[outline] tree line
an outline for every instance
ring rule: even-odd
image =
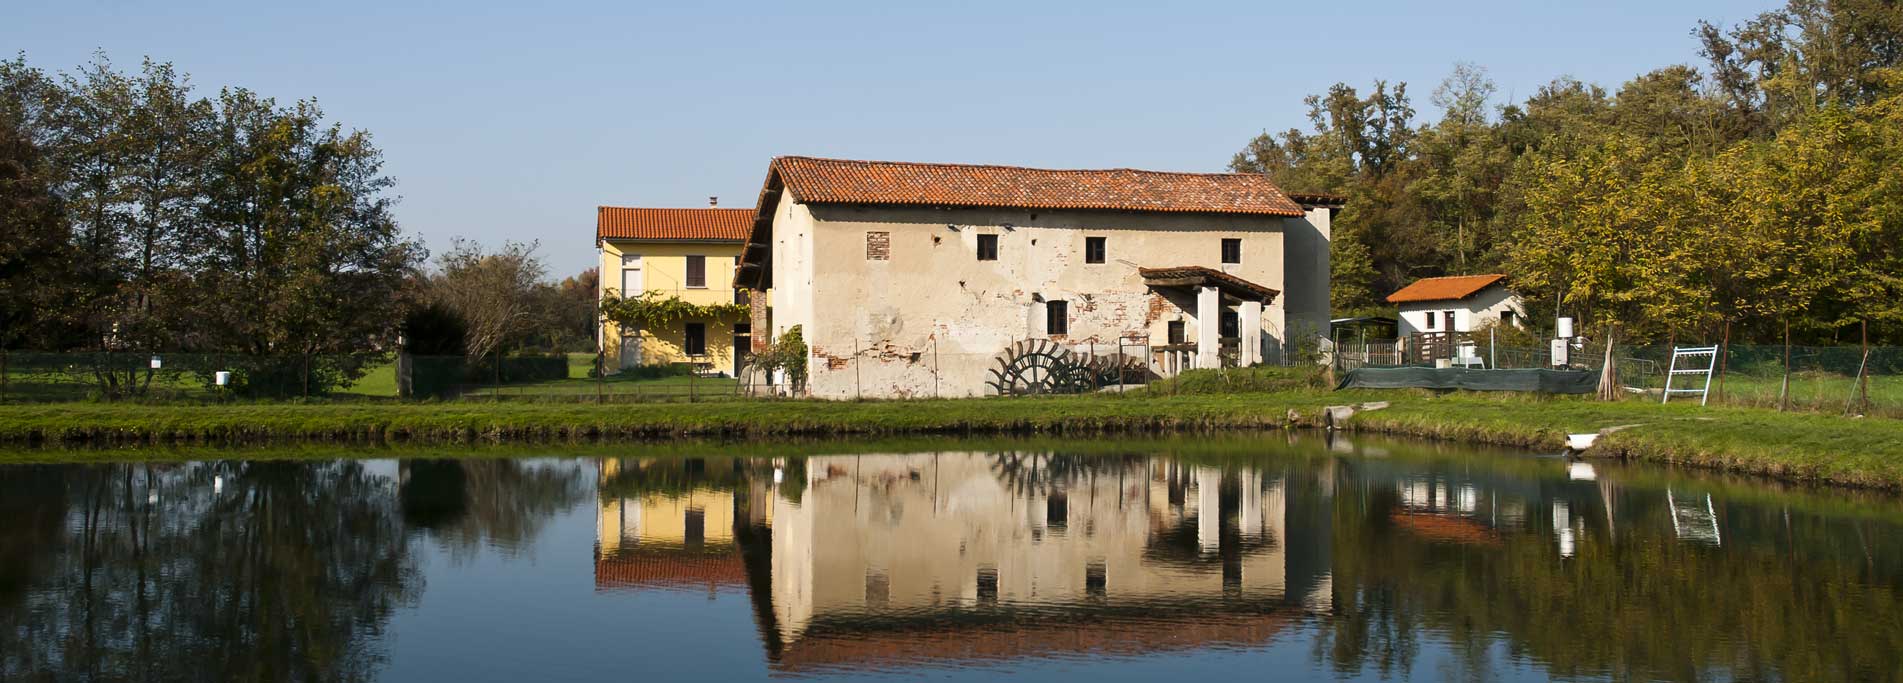
[[[412,336],[451,337],[454,345],[436,350],[478,358],[502,348],[592,346],[594,283],[592,273],[549,283],[532,245],[509,245],[495,254],[461,241],[429,267],[428,251],[394,219],[394,184],[369,133],[329,121],[314,100],[284,104],[244,88],[226,87],[205,98],[172,65],[147,60],[134,72],[121,71],[101,56],[73,73],[48,74],[20,57],[0,62],[0,348],[68,352],[185,352],[230,354],[251,359],[301,359],[294,370],[262,360],[234,363],[242,381],[293,371],[301,385],[335,386],[362,376],[366,358],[396,349],[407,321],[437,323],[446,329],[412,330]],[[137,393],[151,374],[124,368],[96,374],[108,394]]]
[[[1671,65],[1637,76],[1612,92],[1569,77],[1556,78],[1523,101],[1494,105],[1496,87],[1481,67],[1461,63],[1429,96],[1443,114],[1437,122],[1418,121],[1407,84],[1377,81],[1366,92],[1342,83],[1307,99],[1311,127],[1255,137],[1230,162],[1235,171],[1267,173],[1285,188],[1346,194],[1350,201],[1334,223],[1332,304],[1341,315],[1391,312],[1383,297],[1419,277],[1504,271],[1540,321],[1571,314],[1596,334],[1614,325],[1623,339],[1774,340],[1789,330],[1807,342],[1855,342],[1865,323],[1875,339],[1903,340],[1903,172],[1903,13],[1903,4],[1886,0],[1794,0],[1730,28],[1702,22],[1694,28],[1703,65]]]

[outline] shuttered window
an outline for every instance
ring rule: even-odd
[[[688,255],[686,259],[686,286],[690,288],[703,288],[707,287],[706,278],[706,257],[702,255]]]

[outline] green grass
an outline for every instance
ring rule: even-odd
[[[633,403],[514,400],[539,387],[554,394],[596,385],[585,377],[539,383],[496,402],[469,400],[434,403],[271,403],[228,405],[176,405],[75,403],[0,405],[0,444],[111,446],[164,444],[321,442],[451,444],[510,443],[564,443],[611,439],[786,438],[960,434],[1064,435],[1143,434],[1320,426],[1324,406],[1387,400],[1389,408],[1356,414],[1344,428],[1559,452],[1567,435],[1621,425],[1640,425],[1603,437],[1592,454],[1864,487],[1903,489],[1903,421],[1735,407],[1701,408],[1688,401],[1663,405],[1639,399],[1606,404],[1578,397],[1364,390],[1334,392],[1313,388],[1316,379],[1286,371],[1248,371],[1189,376],[1151,391],[1056,397],[844,402],[734,399],[729,379],[727,399],[707,402]],[[601,386],[679,387],[691,381],[697,389],[721,387],[717,380],[665,378],[604,380]]]

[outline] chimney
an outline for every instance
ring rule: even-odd
[[[710,208],[718,206],[718,196],[710,196],[708,204]]]

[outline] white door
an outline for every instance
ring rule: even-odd
[[[641,361],[641,340],[639,328],[626,330],[621,340],[620,359],[620,365],[622,369],[630,369],[638,366]]]

